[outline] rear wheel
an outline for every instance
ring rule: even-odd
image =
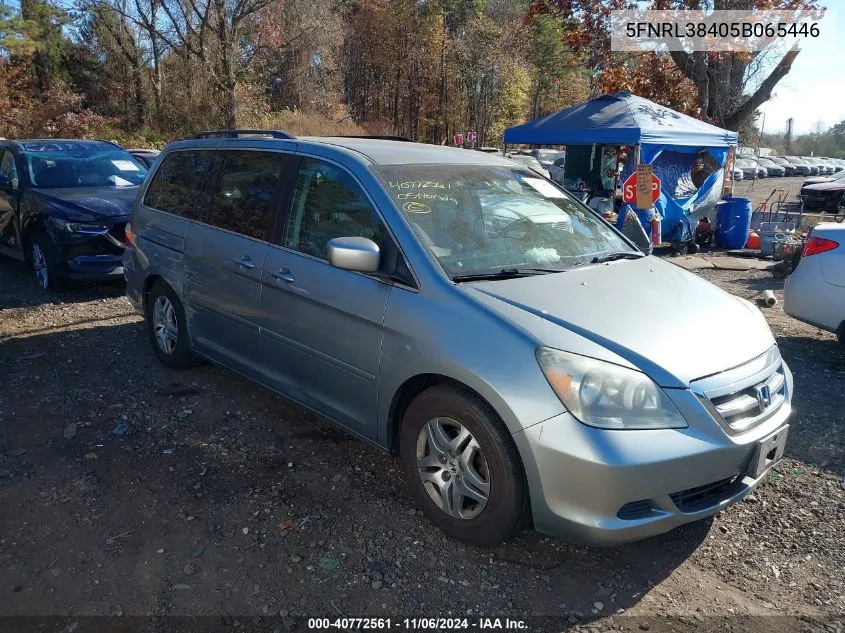
[[[165,365],[172,368],[185,368],[198,364],[198,360],[191,350],[189,344],[185,311],[179,298],[170,286],[158,280],[153,286],[148,295],[146,305],[146,317],[152,346],[160,361]]]
[[[451,384],[441,384],[424,391],[410,405],[403,420],[400,437],[400,450],[406,482],[417,504],[432,522],[451,536],[473,544],[490,545],[498,543],[514,535],[527,517],[529,497],[518,453],[508,433],[490,407],[476,395]]]

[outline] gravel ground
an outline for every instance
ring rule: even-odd
[[[785,316],[780,305],[765,312],[796,378],[795,410],[787,455],[753,496],[713,518],[640,543],[604,550],[569,545],[528,530],[511,542],[492,548],[473,548],[446,538],[416,511],[402,483],[398,461],[350,437],[307,412],[225,370],[212,366],[177,372],[161,367],[149,346],[141,320],[132,311],[119,286],[90,287],[43,295],[22,265],[4,259],[0,263],[0,559],[0,615],[215,615],[214,622],[235,626],[262,616],[283,616],[284,629],[303,625],[284,619],[294,616],[550,616],[555,630],[669,630],[842,631],[845,618],[845,352],[830,335]],[[748,297],[767,287],[781,295],[782,283],[764,272],[710,271],[701,274],[732,293]]]

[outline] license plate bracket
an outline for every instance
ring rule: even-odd
[[[752,459],[751,475],[755,480],[760,477],[783,457],[785,449],[789,426],[785,425],[771,435],[758,442],[755,453]]]

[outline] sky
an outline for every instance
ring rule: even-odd
[[[819,26],[828,34],[815,40],[809,38],[796,58],[789,73],[775,87],[772,99],[759,109],[766,116],[758,121],[758,127],[762,123],[766,133],[785,132],[787,118],[794,117],[793,134],[798,135],[815,131],[819,120],[825,129],[845,119],[845,0],[828,0],[824,4],[830,9]]]

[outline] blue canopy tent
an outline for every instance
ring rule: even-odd
[[[737,146],[738,135],[627,92],[620,92],[596,98],[524,124],[505,129],[504,144],[563,145],[616,145],[637,146],[636,156],[629,156],[622,174],[623,181],[639,164],[652,164],[656,175],[661,179],[661,194],[654,207],[663,217],[662,232],[665,237],[673,235],[680,223],[689,228],[689,214],[697,203],[711,195],[715,187],[722,182],[722,170],[718,169],[708,176],[692,197],[675,199],[675,189],[680,175],[679,164],[687,163],[691,166],[697,153],[705,149],[720,167],[724,166],[731,146]],[[650,226],[639,212],[646,231],[650,231]],[[624,214],[620,213],[620,226],[624,219]]]

